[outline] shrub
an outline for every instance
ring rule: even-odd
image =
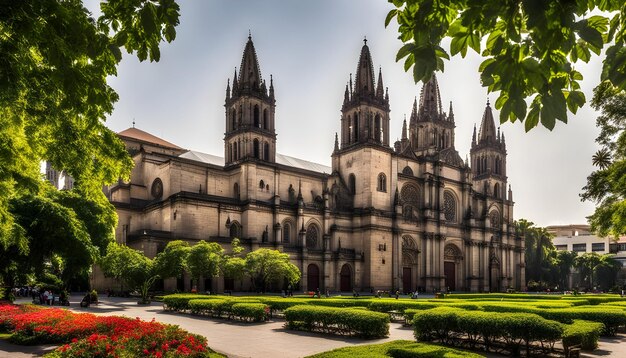
[[[406,300],[384,299],[380,299],[376,300],[371,300],[367,308],[373,311],[387,313],[391,311],[397,311],[401,313],[405,312],[408,309],[416,310],[420,310],[429,309],[441,306],[441,304],[430,302],[415,300]]]
[[[603,324],[598,322],[593,322],[581,320],[574,320],[572,324],[564,325],[564,330],[562,338],[563,346],[565,350],[574,345],[580,344],[582,349],[587,350],[597,349],[599,336],[603,328]]]
[[[580,300],[581,298],[589,302],[588,304],[593,305],[598,305],[603,303],[618,302],[626,302],[626,300],[618,295],[584,295],[582,296],[563,296],[562,299],[565,300]]]
[[[450,338],[450,333],[458,331],[457,318],[457,314],[462,311],[462,309],[446,307],[439,307],[433,309],[416,312],[413,318],[413,324],[415,327],[415,336],[418,341],[427,341],[438,340],[444,342],[448,342]]]
[[[232,315],[241,319],[245,321],[249,321],[258,322],[266,319],[269,308],[267,305],[260,303],[237,303],[232,306]]]
[[[347,358],[362,357],[375,358],[402,357],[451,358],[479,358],[485,356],[478,354],[432,344],[420,343],[404,340],[398,340],[381,344],[363,345],[340,348],[310,356],[307,358]]]
[[[304,300],[307,304],[319,306],[334,307],[340,308],[347,307],[368,307],[370,300],[366,299],[341,299],[326,298],[322,299],[308,299]]]
[[[163,305],[164,309],[168,310],[181,311],[188,310],[189,308],[188,304],[190,300],[197,299],[223,299],[225,296],[212,296],[208,295],[188,294],[171,294],[163,297]]]
[[[270,316],[272,316],[278,311],[283,311],[290,307],[300,305],[304,305],[308,304],[306,300],[294,298],[269,297],[258,297],[258,301],[265,304],[269,306],[270,310]]]
[[[358,309],[325,307],[304,305],[300,305],[289,308],[285,311],[285,316],[289,328],[294,329],[300,329],[310,331],[320,331],[329,333],[354,335],[367,338],[376,337],[384,337],[388,335],[389,329],[389,316],[385,314]]]
[[[194,300],[189,300],[187,305],[192,314],[210,314],[217,317],[221,316],[224,312],[226,304],[227,299],[192,299]]]

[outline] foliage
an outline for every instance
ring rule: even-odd
[[[594,287],[594,282],[593,280],[596,267],[600,262],[600,258],[601,256],[594,252],[589,253],[585,253],[581,255],[576,257],[575,262],[575,266],[578,270],[583,284],[586,283],[588,288],[593,289]]]
[[[344,334],[353,335],[368,338],[386,337],[389,333],[389,316],[386,314],[351,308],[337,308],[302,305],[287,308],[284,313],[289,328],[310,331],[319,331],[337,334]]]
[[[585,350],[594,350],[598,345],[598,340],[603,328],[602,323],[579,320],[574,320],[572,324],[565,325],[562,340],[564,349],[576,345],[581,345],[581,348]]]
[[[464,357],[471,358],[485,357],[479,354],[437,345],[408,341],[398,340],[380,344],[366,345],[362,345],[340,348],[310,356],[308,358],[342,358],[365,357],[375,358],[396,357],[400,357],[449,358],[460,358]]]
[[[141,303],[149,302],[148,292],[150,287],[159,276],[155,273],[154,261],[146,257],[141,251],[135,250],[127,246],[113,243],[108,246],[106,255],[99,262],[105,276],[123,280],[131,289],[135,289],[139,291],[141,295]]]
[[[231,311],[233,316],[245,321],[259,322],[266,319],[269,312],[269,308],[267,305],[260,303],[237,303],[232,305]]]
[[[623,266],[619,261],[614,258],[614,255],[610,254],[600,255],[600,262],[595,266],[596,282],[603,290],[608,291],[612,287],[616,285],[617,277]]]
[[[168,310],[181,311],[185,310],[190,309],[189,305],[189,301],[193,300],[204,299],[219,299],[224,297],[222,296],[213,296],[197,294],[171,294],[163,297],[163,302],[164,308]]]
[[[469,47],[485,59],[479,67],[482,84],[490,92],[500,92],[495,106],[500,112],[500,122],[525,120],[525,130],[529,131],[540,123],[552,131],[557,120],[567,123],[567,112],[576,113],[586,100],[579,83],[584,77],[571,65],[579,61],[588,62],[594,54],[599,56],[605,44],[611,44],[606,51],[601,78],[622,89],[626,89],[626,9],[622,0],[598,0],[561,2],[549,1],[504,1],[494,0],[476,1],[389,0],[396,8],[390,11],[385,22],[386,26],[395,18],[398,24],[399,39],[404,44],[397,53],[397,61],[403,59],[406,72],[412,68],[414,80],[427,82],[434,72],[444,70],[444,60],[459,53],[465,57]],[[451,38],[449,53],[441,46],[443,38]],[[595,14],[594,10],[603,11],[599,16]]]
[[[168,242],[168,243],[163,251],[158,254],[155,259],[155,270],[161,278],[176,277],[180,277],[186,268],[186,263],[190,248],[189,244],[187,242],[180,240],[176,240]]]
[[[266,291],[271,283],[279,281],[280,282],[285,281],[291,284],[295,284],[300,280],[301,274],[299,269],[289,261],[289,255],[276,250],[262,248],[248,253],[245,258],[246,263],[245,270],[250,277],[254,288],[259,290]]]
[[[596,141],[601,147],[602,159],[594,158],[594,163],[598,168],[589,175],[581,196],[582,200],[595,201],[596,207],[594,212],[588,219],[592,229],[598,236],[605,237],[609,236],[616,239],[621,236],[626,235],[626,187],[623,183],[626,178],[626,130],[626,92],[624,88],[620,90],[609,83],[605,82],[595,89],[592,105],[596,110],[600,110],[601,114],[596,120],[596,126],[601,129]]]
[[[105,233],[115,221],[111,216],[100,219],[94,217],[103,213],[96,209],[97,205],[93,201],[78,199],[74,193],[58,193],[48,191],[39,195],[24,195],[11,198],[9,208],[16,234],[19,238],[12,244],[0,248],[0,270],[4,283],[9,286],[24,280],[26,275],[34,274],[37,279],[43,279],[46,273],[51,273],[60,278],[66,285],[70,279],[87,272],[98,255],[98,246],[110,240],[110,234]],[[81,221],[77,212],[83,217]]]
[[[516,235],[524,237],[525,245],[526,279],[529,281],[547,281],[552,283],[560,281],[558,269],[559,265],[555,258],[556,256],[556,251],[552,243],[552,235],[549,234],[546,228],[536,227],[534,223],[525,219],[521,219],[515,222]]]
[[[187,263],[186,265],[192,278],[196,280],[196,282],[202,277],[210,277],[217,276],[219,272],[219,268],[221,264],[224,249],[219,244],[214,242],[208,243],[203,240],[190,248],[187,258]]]
[[[95,20],[81,1],[33,0],[4,2],[0,18],[0,173],[0,246],[14,245],[19,231],[15,216],[8,209],[10,200],[16,196],[37,195],[42,182],[39,173],[41,161],[48,160],[53,166],[72,176],[87,198],[104,207],[105,199],[101,186],[129,176],[132,163],[120,139],[104,125],[106,115],[111,113],[118,96],[107,83],[108,77],[117,75],[116,69],[122,57],[120,47],[136,53],[140,60],[158,60],[160,56],[158,45],[164,39],[169,42],[175,38],[179,14],[175,0],[116,0],[101,3],[102,16]]]
[[[139,356],[196,357],[204,357],[210,350],[206,345],[206,339],[200,336],[191,334],[175,326],[116,316],[98,316],[87,313],[74,313],[63,309],[8,305],[0,304],[0,327],[8,327],[12,333],[11,341],[21,343],[60,343],[64,344],[46,356],[51,357],[79,357],[112,356],[135,357]]]

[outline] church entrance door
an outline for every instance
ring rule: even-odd
[[[319,281],[320,277],[319,276],[319,270],[318,266],[314,264],[310,264],[307,268],[307,290],[310,291],[314,291],[320,288]]]
[[[445,282],[447,290],[454,291],[456,290],[456,284],[455,286],[456,280],[455,274],[456,272],[456,266],[454,262],[444,262],[444,273],[446,278]]]
[[[411,267],[403,267],[402,282],[403,280],[403,290],[405,294],[406,294],[410,293],[413,289],[412,278],[412,271]]]
[[[351,270],[349,266],[350,265],[344,264],[342,267],[340,274],[340,291],[345,292],[353,291],[352,290],[352,283]]]

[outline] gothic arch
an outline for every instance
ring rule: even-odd
[[[305,237],[305,244],[307,249],[316,249],[320,248],[321,244],[321,231],[319,226],[315,223],[309,223],[306,230]]]
[[[345,292],[353,291],[352,290],[353,288],[352,283],[353,271],[352,267],[348,264],[347,263],[343,265],[342,266],[340,272],[340,291]]]
[[[241,228],[242,228],[240,224],[236,221],[231,221],[229,229],[229,234],[230,238],[240,238],[242,233]]]
[[[258,139],[256,137],[253,141],[253,157],[257,159],[260,159],[260,144]]]
[[[239,185],[238,183],[234,183],[233,188],[233,195],[235,199],[239,199],[240,197],[240,190]]]
[[[377,183],[377,190],[382,192],[386,192],[387,190],[387,182],[386,177],[384,173],[379,173]]]
[[[376,114],[374,119],[375,125],[375,140],[379,142],[382,142],[382,120],[380,114]]]
[[[460,249],[454,244],[450,243],[451,244],[447,244],[444,248],[444,260],[453,261],[459,261],[463,259],[463,255]]]
[[[263,149],[263,154],[264,160],[268,161],[270,160],[269,155],[270,157],[270,151],[268,142],[264,142]]]
[[[349,189],[351,194],[356,194],[356,180],[355,175],[351,173],[348,178],[348,183]]]
[[[236,130],[237,128],[237,119],[236,121],[237,115],[236,110],[235,108],[231,108],[231,130]]]
[[[458,204],[457,206],[458,200],[456,194],[449,190],[444,191],[443,203],[443,207],[442,209],[444,213],[445,220],[449,222],[457,222],[458,216]]]
[[[408,203],[415,204],[415,205],[419,204],[419,190],[415,185],[411,184],[406,184],[402,186],[400,193],[401,201],[404,203]]]
[[[282,227],[282,240],[283,244],[290,244],[294,242],[295,241],[295,237],[293,237],[295,225],[293,221],[289,219],[285,219],[283,222]]]
[[[413,171],[409,166],[405,166],[403,170],[402,171],[403,174],[407,175],[411,175],[411,176],[413,175]]]
[[[501,218],[500,213],[498,209],[492,206],[493,208],[494,209],[490,209],[489,214],[490,224],[492,229],[499,230],[501,227]]]
[[[495,183],[494,188],[494,196],[495,198],[499,198],[501,197],[500,192],[500,187],[499,183]],[[496,170],[498,167],[496,162],[496,164]]]
[[[253,111],[254,125],[254,127],[259,128],[261,127],[260,118],[260,113],[259,106],[255,104]]]
[[[269,129],[269,120],[268,111],[266,107],[263,111],[263,129]]]

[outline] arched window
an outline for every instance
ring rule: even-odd
[[[263,154],[264,160],[269,161],[270,159],[270,148],[268,143],[266,142],[264,143]]]
[[[239,199],[240,198],[240,194],[239,187],[238,183],[234,183],[233,188],[233,195],[235,199]]]
[[[456,220],[456,199],[452,193],[446,191],[445,193],[444,191],[444,199],[443,208],[445,220],[449,222],[455,222]]]
[[[403,204],[403,217],[407,220],[415,220],[418,218],[419,198],[419,194],[418,190],[415,186],[410,184],[405,184],[402,188],[400,192],[400,197]]]
[[[359,140],[359,117],[358,113],[355,113],[354,120],[353,130],[354,134],[354,142],[358,142]]]
[[[498,230],[500,227],[500,216],[497,210],[492,210],[489,217],[490,218],[491,226],[493,229]]]
[[[229,232],[230,238],[239,238],[241,234],[240,226],[239,223],[235,222],[231,222]]]
[[[412,177],[413,173],[412,169],[408,166],[407,166],[403,169],[402,173],[406,175],[411,175]]]
[[[233,108],[231,108],[231,130],[235,130],[237,129],[236,114],[236,110]]]
[[[356,194],[356,179],[354,174],[350,174],[349,177],[348,184],[351,194]]]
[[[382,140],[382,124],[381,117],[378,113],[375,117],[374,121],[375,123],[375,137],[376,141],[381,142]]]
[[[263,129],[269,129],[269,120],[268,111],[269,110],[265,109],[263,111]]]
[[[291,224],[288,222],[284,222],[283,225],[283,243],[290,243],[291,233]]]
[[[377,190],[382,192],[386,192],[387,191],[386,186],[386,177],[384,173],[380,173],[378,176],[377,185]]]
[[[319,239],[318,240],[319,232],[317,226],[313,224],[312,224],[308,226],[306,233],[306,247],[310,249],[318,248],[317,247],[318,243]]]
[[[262,189],[266,188],[265,187],[265,184],[263,180],[260,180],[259,184],[259,188]]]
[[[260,114],[258,105],[255,105],[254,108],[253,112],[254,122],[254,126],[260,128]]]
[[[237,160],[238,158],[238,148],[237,148],[238,146],[236,142],[233,146],[233,160]]]
[[[494,197],[496,198],[500,198],[500,188],[499,183],[495,183],[494,188]]]
[[[253,144],[253,154],[254,158],[259,159],[260,159],[260,152],[259,141],[258,139],[254,139]]]

